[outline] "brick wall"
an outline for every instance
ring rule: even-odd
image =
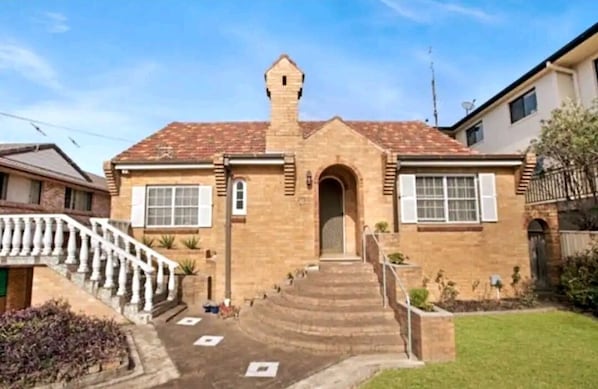
[[[33,267],[10,267],[8,270],[8,280],[6,297],[0,303],[0,313],[11,310],[17,310],[25,308],[29,306],[31,302],[31,295],[33,276]]]
[[[485,169],[435,169],[433,172],[473,173],[494,172],[496,176],[498,222],[486,222],[465,227],[458,225],[434,227],[430,229],[418,224],[399,224],[400,250],[410,258],[410,263],[422,266],[424,276],[433,280],[440,269],[445,270],[445,277],[456,282],[460,299],[469,299],[481,297],[485,285],[489,285],[489,277],[494,274],[500,274],[504,284],[509,284],[514,266],[520,266],[522,277],[530,277],[530,267],[526,220],[524,214],[524,196],[515,194],[515,177],[513,170],[505,168]],[[431,281],[429,288],[433,299],[437,298],[438,290],[435,284]],[[399,173],[417,173],[432,172],[426,169],[410,170],[403,168]],[[474,291],[472,286],[478,279],[481,285]],[[508,287],[504,289],[505,294],[512,293]]]

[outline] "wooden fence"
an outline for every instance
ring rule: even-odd
[[[598,244],[598,231],[560,231],[561,252],[563,258],[574,254],[578,252],[583,251],[589,248],[594,244]]]

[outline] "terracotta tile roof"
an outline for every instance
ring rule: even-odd
[[[266,146],[266,131],[270,122],[231,122],[209,123],[191,123],[173,122],[157,132],[142,140],[114,158],[113,162],[176,161],[194,162],[211,160],[215,153],[264,153]],[[422,122],[416,121],[387,122],[365,121],[345,121],[346,124],[382,148],[404,155],[471,155],[477,153]],[[323,121],[299,122],[305,138],[311,136],[327,122]]]

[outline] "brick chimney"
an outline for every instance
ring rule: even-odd
[[[286,54],[282,54],[265,73],[266,88],[267,96],[269,97],[271,106],[270,125],[267,133],[266,142],[266,149],[270,152],[280,152],[293,149],[302,135],[298,122],[298,112],[299,100],[301,97],[304,78],[304,74],[290,58]]]

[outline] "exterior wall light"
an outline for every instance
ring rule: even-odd
[[[306,174],[306,184],[308,188],[311,188],[312,186],[313,181],[312,178],[312,174],[310,170],[308,170]]]

